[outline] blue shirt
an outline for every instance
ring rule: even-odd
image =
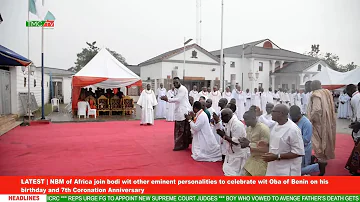
[[[297,124],[301,131],[303,139],[304,145],[305,146],[311,144],[312,132],[312,125],[308,118],[306,116],[302,116],[302,117],[298,122]]]

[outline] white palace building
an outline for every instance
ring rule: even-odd
[[[224,59],[225,75],[224,73],[225,84],[234,86],[237,82],[243,89],[250,89],[262,87],[266,90],[270,87],[273,89],[301,89],[300,85],[328,66],[325,62],[316,58],[291,51],[283,49],[268,39],[256,41],[223,49],[224,55]],[[154,89],[158,88],[160,83],[164,83],[167,89],[173,77],[177,76],[184,80],[184,85],[190,89],[193,85],[210,87],[220,84],[220,50],[210,52],[196,44],[185,46],[185,69],[184,66],[184,47],[166,52],[139,64],[140,72],[140,76],[144,83],[151,82]]]

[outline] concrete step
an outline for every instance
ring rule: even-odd
[[[22,124],[22,121],[15,121],[14,123],[8,124],[2,129],[0,129],[0,136],[8,132],[13,129]]]
[[[7,127],[7,125],[9,125],[15,123],[17,118],[17,115],[12,115],[13,114],[9,115],[5,115],[0,117],[0,130],[1,130]]]

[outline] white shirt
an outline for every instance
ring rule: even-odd
[[[269,148],[269,152],[277,155],[286,153],[291,152],[295,154],[301,155],[305,155],[303,139],[302,136],[301,131],[295,123],[288,119],[288,120],[284,125],[280,125],[277,123],[271,131],[270,137]],[[292,159],[286,159],[276,160],[268,163],[267,171],[265,176],[301,176],[301,172],[302,156]]]
[[[260,116],[258,120],[260,122],[268,126],[270,130],[276,125],[276,122],[272,120],[272,118],[271,114],[264,114]]]
[[[189,96],[193,97],[194,99],[194,101],[198,101],[199,99],[199,92],[197,91],[192,90],[191,92],[190,90]]]
[[[171,103],[175,103],[175,121],[184,121],[185,119],[184,113],[185,114],[192,110],[189,101],[188,95],[188,91],[185,86],[181,85],[177,90],[175,87],[175,96],[172,98],[168,98],[168,102]]]
[[[354,122],[357,120],[358,121],[360,121],[360,94],[357,90],[352,96],[350,103],[351,104],[352,112],[352,117],[351,121]]]

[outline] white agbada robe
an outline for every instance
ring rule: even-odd
[[[274,104],[274,96],[273,92],[269,91],[266,93],[267,102],[273,104]]]
[[[280,103],[285,104],[285,99],[286,101],[285,94],[284,92],[283,92],[279,92],[280,99]]]
[[[303,97],[303,111],[305,115],[307,112],[308,105],[310,97],[310,92],[306,93],[305,94]]]
[[[206,109],[209,111],[210,115],[210,119],[213,119],[213,113],[219,113],[217,112],[216,112],[214,108],[212,107]]]
[[[338,114],[338,118],[348,118],[349,116],[349,110],[348,112],[349,106],[348,107],[350,99],[350,98],[347,94],[341,93],[339,97],[339,101]],[[340,103],[343,102],[344,102],[344,104]]]
[[[191,90],[189,94],[189,96],[193,97],[194,99],[194,101],[198,101],[199,99],[199,92],[197,91]]]
[[[245,106],[245,111],[248,111],[251,106],[251,93],[246,93],[245,98],[246,99]]]
[[[260,109],[262,110],[263,114],[266,114],[266,107],[267,101],[267,97],[266,93],[262,92],[264,93],[260,93],[260,97],[261,105]]]
[[[252,95],[252,105],[254,105],[260,108],[261,110],[261,104],[260,93],[258,92],[254,93]]]
[[[214,162],[222,160],[222,155],[220,150],[220,146],[215,138],[209,123],[206,113],[201,110],[196,114],[195,122],[191,121],[190,124],[193,136],[192,143],[192,158],[196,161],[203,161]]]
[[[246,162],[246,161],[250,155],[250,151],[249,148],[243,148],[242,149],[240,145],[233,145],[231,146],[229,142],[225,140],[227,145],[227,151],[225,159],[223,165],[223,171],[225,176],[239,176],[243,175],[243,168]],[[233,115],[229,122],[225,124],[225,132],[227,136],[231,137],[233,142],[238,143],[239,143],[238,139],[242,137],[246,137],[246,131],[245,127],[243,123],[237,119],[235,115]]]
[[[269,162],[267,169],[266,176],[301,176],[302,156],[305,155],[304,145],[302,136],[301,131],[295,123],[288,119],[288,120],[284,125],[280,125],[277,123],[271,131],[270,135],[269,148],[269,152],[277,155],[286,153],[291,152],[299,155],[303,155],[293,159],[282,159]]]
[[[222,93],[222,98],[226,98],[228,100],[228,104],[232,98],[232,93],[230,92],[226,92],[226,91]]]
[[[219,118],[219,122],[213,126],[213,132],[215,136],[217,141],[220,145],[220,147],[222,155],[226,155],[228,147],[228,143],[227,145],[226,140],[223,139],[218,135],[216,130],[218,129],[223,130],[225,130],[224,124],[222,123],[221,118],[221,112],[220,112],[217,114]],[[236,117],[235,115],[234,117]]]
[[[235,112],[239,120],[243,120],[243,115],[245,112],[245,93],[242,91],[238,92],[240,91],[235,90],[232,96],[236,101],[236,112]]]
[[[284,93],[284,96],[285,102],[289,102],[288,103],[288,105],[291,106],[290,98],[290,94],[288,93]],[[285,104],[286,104],[287,103],[285,103]]]
[[[167,102],[166,120],[169,121],[175,121],[175,105],[176,104],[172,103]],[[167,93],[167,97],[170,98],[175,96],[175,91],[173,90],[169,90]]]
[[[198,100],[196,101],[199,101],[200,97],[203,96],[205,97],[205,101],[206,99],[207,101],[209,94],[207,91],[203,92],[205,91],[200,91],[202,92],[199,92]]]
[[[301,110],[302,105],[301,104],[301,97],[300,93],[296,93],[294,99],[294,105],[297,105]]]
[[[185,114],[193,110],[189,102],[188,93],[188,91],[186,87],[182,85],[177,89],[175,87],[174,91],[175,93],[174,97],[168,97],[168,102],[170,103],[174,103],[175,105],[175,121],[184,121],[185,119],[184,113]]]
[[[161,100],[162,95],[163,96],[166,96],[167,92],[165,88],[160,89],[159,87],[157,90],[157,96],[158,96],[157,100],[158,104],[156,108],[156,118],[166,118],[166,105],[167,105],[166,101]]]
[[[207,98],[212,100],[212,107],[215,111],[216,113],[220,112],[220,107],[218,105],[219,100],[222,98],[221,95],[220,91],[215,91],[217,92],[211,92],[208,97],[210,98]]]
[[[158,103],[156,99],[155,93],[151,90],[146,90],[146,89],[142,91],[142,92],[137,103],[139,105],[142,107],[141,114],[141,119],[140,124],[145,124],[149,123],[153,125],[154,125],[154,111],[153,107],[157,105]]]
[[[291,106],[295,104],[295,97],[296,93],[289,93],[290,101],[290,106]]]
[[[274,106],[275,106],[280,103],[280,100],[278,102],[278,98],[279,100],[280,98],[280,95],[278,91],[277,93],[274,94]]]

